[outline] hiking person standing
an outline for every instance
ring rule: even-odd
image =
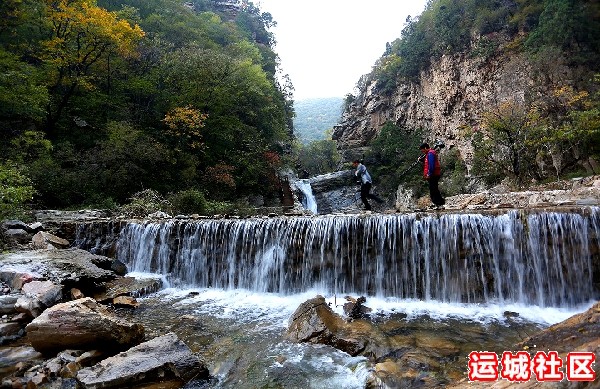
[[[445,204],[445,200],[441,195],[438,184],[441,176],[441,167],[437,153],[434,149],[430,148],[427,143],[422,143],[419,148],[425,156],[423,173],[424,179],[428,181],[431,201],[436,206],[441,206]]]
[[[372,185],[372,180],[370,175],[367,170],[366,166],[361,163],[360,160],[353,160],[353,166],[356,170],[354,175],[360,178],[361,188],[360,187],[361,198],[366,210],[371,210],[371,206],[367,199],[373,199],[379,203],[383,203],[383,200],[378,197],[370,192]]]

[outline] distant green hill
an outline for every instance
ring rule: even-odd
[[[333,97],[331,98],[315,98],[295,101],[294,106],[296,114],[294,121],[294,133],[302,143],[306,144],[316,140],[322,140],[326,138],[326,131],[332,128],[339,120],[341,116],[343,105],[343,98],[339,97]]]

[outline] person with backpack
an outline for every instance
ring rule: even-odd
[[[361,163],[360,160],[353,160],[353,166],[356,170],[354,175],[361,179],[360,180],[361,188],[360,187],[361,198],[366,210],[372,210],[371,206],[368,200],[369,198],[374,200],[379,203],[383,203],[382,199],[375,195],[370,193],[372,185],[372,180],[370,175],[367,170],[366,166]]]
[[[423,173],[424,179],[428,181],[431,201],[435,206],[440,207],[445,204],[445,199],[443,198],[439,189],[439,182],[441,175],[441,165],[436,150],[429,147],[428,143],[422,143],[419,148],[425,156],[424,161],[424,168]]]

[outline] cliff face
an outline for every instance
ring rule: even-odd
[[[398,82],[397,87],[390,97],[377,93],[374,81],[367,85],[345,111],[339,124],[334,127],[333,139],[337,141],[338,147],[346,161],[362,155],[370,141],[377,135],[384,124],[389,121],[404,129],[423,129],[426,141],[432,142],[436,139],[444,140],[448,148],[456,147],[469,167],[473,151],[468,137],[480,124],[483,112],[492,110],[504,101],[528,103],[551,93],[558,85],[573,84],[574,70],[564,66],[561,58],[554,59],[551,66],[541,69],[537,68],[528,61],[523,54],[506,52],[487,59],[466,54],[459,54],[443,57],[421,73],[418,82]]]

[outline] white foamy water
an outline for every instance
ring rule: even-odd
[[[318,209],[316,199],[312,191],[312,188],[309,181],[305,179],[296,181],[296,185],[300,190],[303,194],[302,204],[305,209],[309,210],[315,214],[318,214]]]
[[[227,290],[216,288],[167,288],[139,300],[146,309],[140,310],[138,320],[152,331],[174,330],[188,344],[203,355],[211,373],[217,379],[208,386],[214,389],[250,389],[261,387],[324,389],[362,389],[373,377],[374,362],[362,356],[355,357],[329,346],[306,343],[297,344],[287,341],[284,336],[291,316],[302,303],[322,293],[315,289],[302,293],[290,295],[256,292],[243,289]],[[530,306],[491,304],[459,304],[403,299],[367,297],[365,305],[373,309],[371,315],[375,323],[395,323],[392,328],[402,328],[403,333],[422,338],[427,331],[450,340],[458,335],[461,356],[480,347],[485,349],[497,343],[507,348],[515,344],[515,333],[527,335],[538,329],[561,321],[588,308],[591,304],[574,309],[542,308]],[[326,300],[335,312],[343,315],[344,296],[325,295]],[[508,318],[504,316],[505,311],[517,312],[520,316]],[[145,279],[153,274],[140,274]],[[145,319],[155,320],[149,324]]]
[[[464,304],[417,300],[368,297],[365,305],[374,310],[371,315],[388,315],[402,313],[407,315],[406,320],[427,316],[433,320],[460,319],[486,324],[492,322],[506,322],[505,312],[515,312],[519,314],[517,318],[511,317],[510,321],[521,320],[548,326],[562,321],[591,307],[593,302],[581,305],[575,308],[560,308],[529,306],[514,304],[503,305],[495,304]],[[317,290],[293,295],[282,295],[267,293],[258,293],[246,290],[200,289],[180,289],[170,288],[159,292],[163,298],[180,300],[175,304],[186,305],[197,305],[202,302],[201,307],[196,309],[198,314],[208,314],[221,318],[233,318],[246,322],[261,321],[268,320],[275,326],[287,327],[289,318],[300,304],[320,294]],[[327,302],[337,314],[343,315],[344,296],[325,296]]]

